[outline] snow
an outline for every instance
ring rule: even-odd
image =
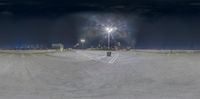
[[[54,51],[48,52],[43,51],[39,53],[29,51],[28,53],[22,53],[23,51],[19,53],[8,52],[0,52],[0,99],[199,99],[200,97],[200,71],[200,54],[187,53],[171,54],[151,52],[135,51],[116,51],[112,52],[112,57],[106,57],[106,51],[77,50],[76,50],[71,51],[57,52]]]

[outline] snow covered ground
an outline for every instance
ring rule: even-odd
[[[112,57],[106,57],[106,51],[90,51],[73,50],[71,51],[60,52],[28,53],[12,53],[0,52],[0,99],[200,99],[200,54],[196,53],[181,53],[177,54],[157,53],[126,51],[117,51],[113,52]]]

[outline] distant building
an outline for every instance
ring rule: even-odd
[[[54,43],[53,45],[52,43],[52,48],[55,49],[62,51],[64,50],[64,45],[60,43]]]

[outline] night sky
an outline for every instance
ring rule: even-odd
[[[105,27],[111,26],[117,28],[115,32],[112,35],[112,43],[120,41],[122,44],[122,46],[127,46],[134,47],[140,49],[200,49],[200,14],[199,7],[181,6],[173,3],[173,7],[160,7],[164,3],[153,3],[148,5],[149,7],[143,7],[144,4],[126,5],[109,6],[103,8],[99,5],[94,5],[90,4],[88,8],[85,4],[84,7],[75,5],[71,7],[61,8],[60,9],[60,5],[52,6],[53,4],[49,7],[43,8],[40,6],[34,6],[33,8],[25,6],[20,8],[16,7],[8,9],[6,10],[7,6],[3,8],[0,7],[0,48],[16,48],[31,45],[39,45],[49,47],[53,43],[63,43],[66,48],[73,47],[81,38],[85,38],[87,47],[95,47],[100,43],[106,45],[107,36],[106,34]],[[152,4],[157,4],[159,7],[152,7]],[[83,3],[75,2],[79,4]],[[140,7],[135,7],[139,5]]]

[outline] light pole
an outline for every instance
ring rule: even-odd
[[[105,27],[105,30],[107,34],[108,38],[108,50],[110,50],[110,39],[111,33],[112,33],[118,29],[115,27]],[[107,54],[107,56],[111,56],[111,51],[108,51]]]
[[[80,39],[80,40],[82,47],[83,48],[85,41],[85,39]]]
[[[112,33],[118,28],[114,27],[105,27],[105,30],[107,34],[108,40],[108,49],[110,49],[110,39],[111,33]]]
[[[108,49],[110,49],[110,32],[107,32],[108,38]]]

